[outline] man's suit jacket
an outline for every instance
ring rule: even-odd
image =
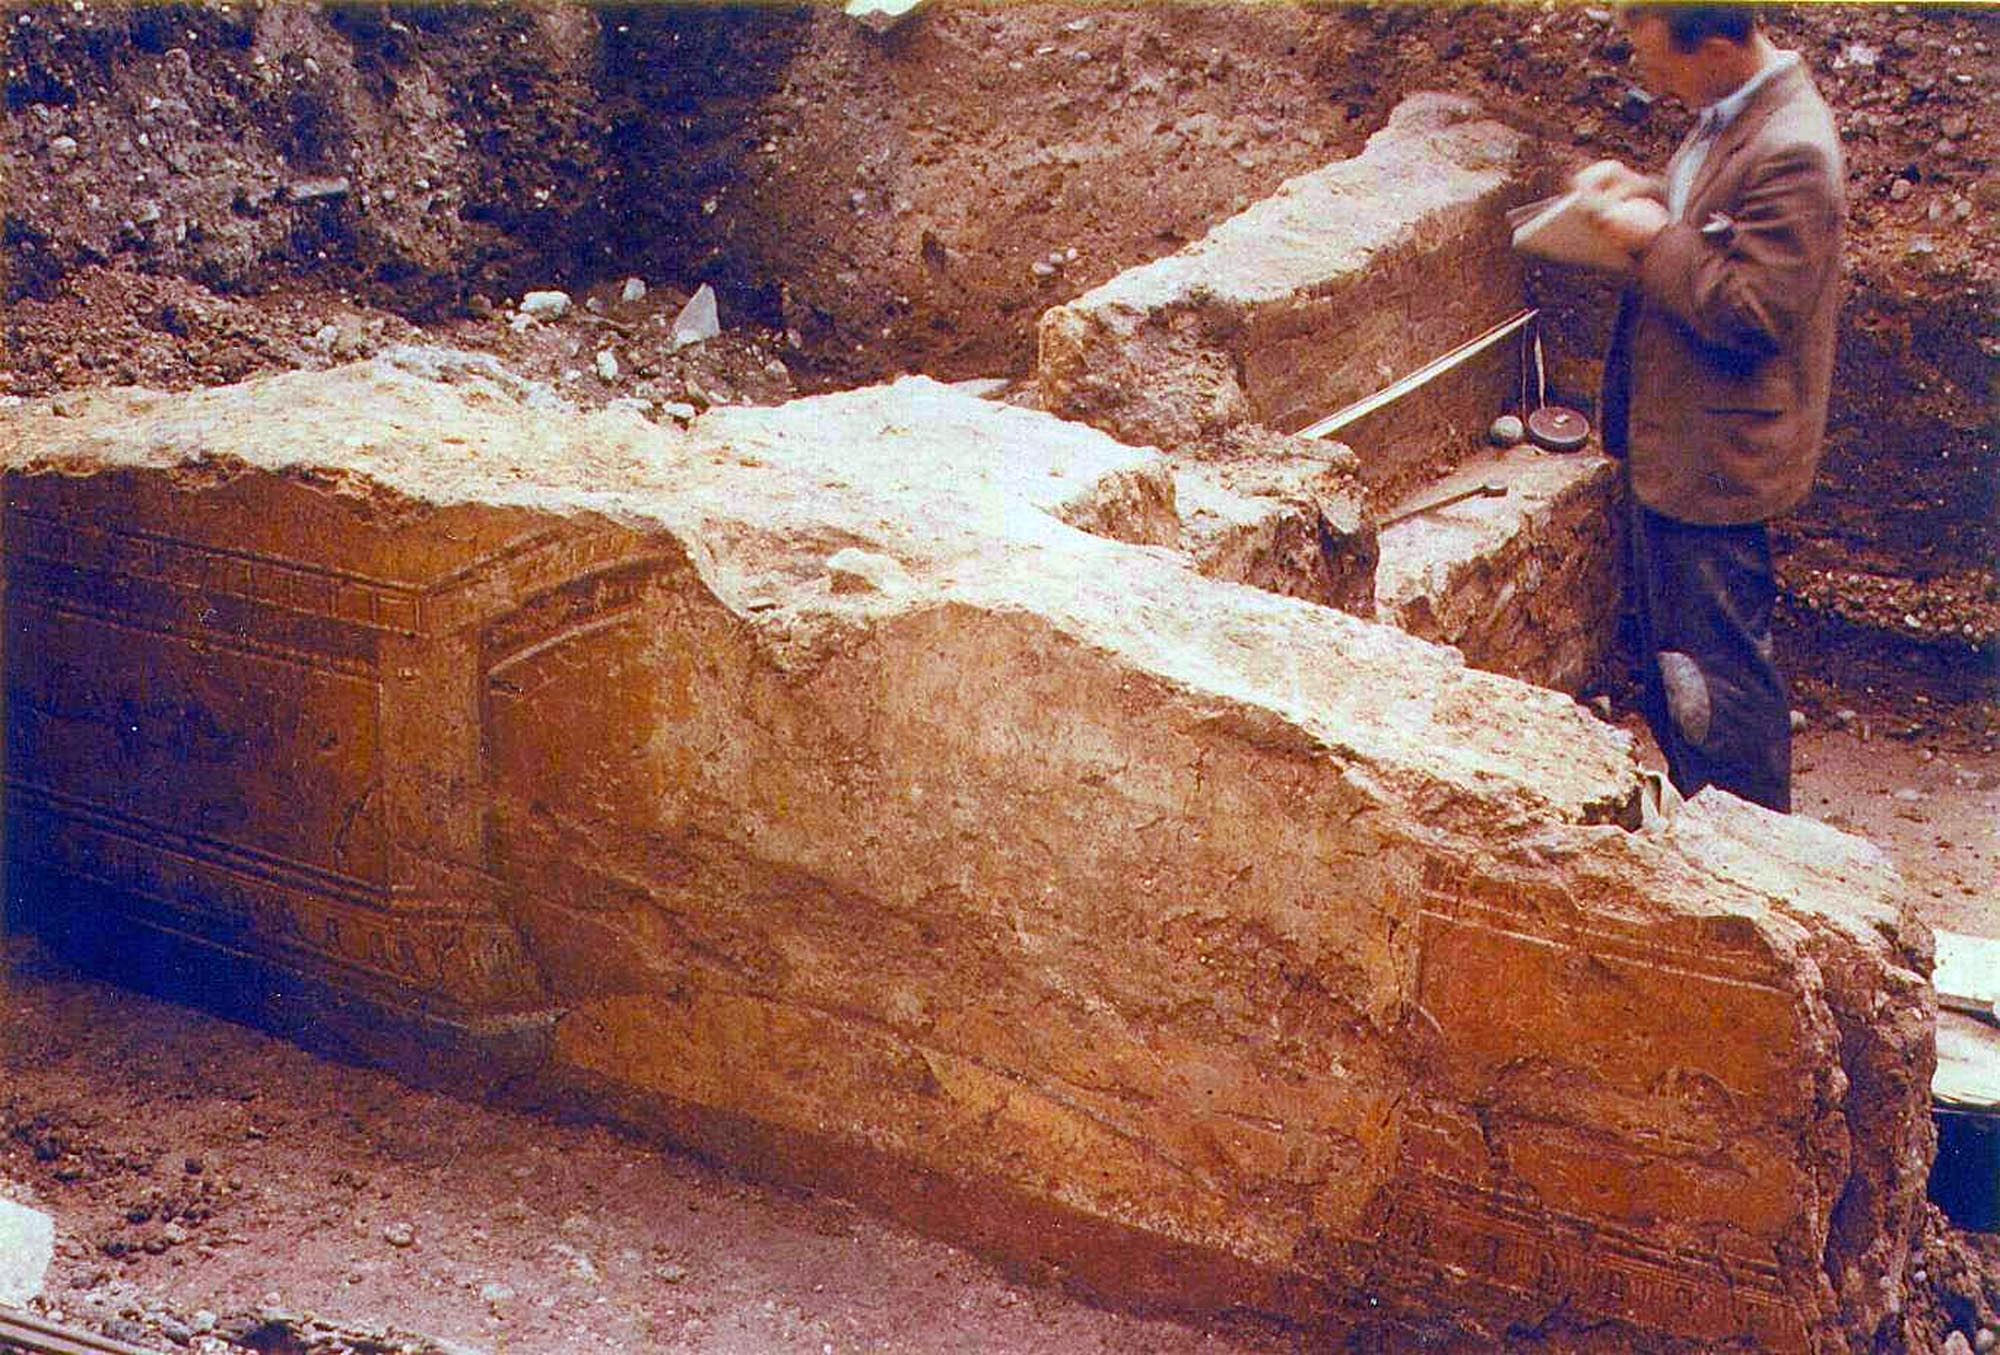
[[[1718,137],[1693,182],[1681,220],[1668,224],[1636,260],[1634,281],[1623,298],[1605,371],[1604,434],[1608,451],[1627,458],[1633,493],[1647,508],[1684,522],[1725,526],[1764,520],[1792,508],[1807,495],[1819,460],[1828,404],[1839,300],[1839,251],[1845,212],[1843,160],[1834,121],[1801,64],[1773,75]]]

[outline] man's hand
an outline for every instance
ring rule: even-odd
[[[1607,159],[1595,162],[1577,173],[1572,180],[1572,188],[1583,196],[1600,200],[1611,205],[1634,199],[1652,197],[1657,191],[1656,183],[1616,160]]]
[[[1601,231],[1627,253],[1635,255],[1648,246],[1668,223],[1668,210],[1655,199],[1648,197],[1633,197],[1593,210],[1592,217]]]

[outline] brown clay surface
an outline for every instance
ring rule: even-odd
[[[1953,746],[1863,733],[1858,719],[1848,728],[1819,729],[1804,734],[1794,746],[1799,811],[1865,837],[1887,848],[1912,889],[1915,908],[1929,925],[1972,935],[2000,938],[2000,756]]]
[[[282,1042],[208,1016],[75,979],[17,949],[0,979],[6,1023],[0,1046],[0,1191],[56,1214],[61,1248],[48,1301],[73,1321],[165,1348],[164,1334],[208,1311],[236,1336],[266,1307],[313,1315],[351,1329],[390,1328],[483,1351],[546,1355],[584,1351],[825,1352],[1243,1352],[1292,1348],[1274,1333],[1255,1338],[1101,1311],[1043,1287],[1016,1284],[948,1246],[920,1239],[829,1198],[785,1193],[599,1130],[416,1092],[381,1074],[324,1063]],[[408,1224],[415,1241],[399,1247],[384,1237],[393,1224]],[[238,1344],[197,1338],[194,1350],[238,1352]]]

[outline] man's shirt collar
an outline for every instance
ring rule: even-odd
[[[1702,132],[1711,137],[1718,135],[1738,117],[1758,91],[1778,75],[1799,65],[1801,59],[1796,51],[1784,50],[1777,52],[1773,60],[1728,95],[1705,107],[1700,114]]]

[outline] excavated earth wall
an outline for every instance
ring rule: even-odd
[[[1019,5],[947,0],[879,33],[828,6],[156,4],[16,7],[0,48],[6,98],[0,117],[0,282],[7,353],[0,388],[27,395],[106,381],[191,384],[324,360],[304,339],[343,314],[278,319],[261,304],[332,287],[425,322],[553,284],[579,291],[630,276],[716,285],[727,315],[798,335],[785,359],[804,380],[861,381],[908,369],[967,379],[1027,370],[1037,317],[1352,150],[1409,89],[1473,92],[1509,125],[1529,129],[1557,172],[1603,156],[1660,166],[1688,126],[1688,110],[1638,94],[1626,40],[1596,7]],[[2000,10],[1897,6],[1806,6],[1766,15],[1779,44],[1800,51],[1839,119],[1850,170],[1850,275],[1829,450],[1818,493],[1776,536],[1786,611],[1801,622],[1798,671],[1840,671],[1849,683],[1991,700],[1996,666],[1996,337],[1992,91]],[[1554,311],[1552,357],[1563,401],[1588,406],[1612,308],[1604,289],[1553,274],[1535,292]]]
[[[758,1172],[827,1186],[1125,1303],[1268,1312],[1322,1324],[1357,1348],[1432,1342],[1607,1350],[1854,1350],[1896,1330],[1930,1147],[1928,938],[1899,914],[1894,872],[1859,840],[1714,795],[1654,808],[1625,738],[1556,693],[1467,668],[1454,652],[1329,608],[1204,576],[1181,550],[1168,460],[1045,415],[978,401],[923,379],[660,428],[618,410],[579,416],[482,361],[414,350],[370,363],[181,396],[110,391],[3,410],[10,906],[62,945],[423,1076],[509,1081],[513,1093],[611,1113]]]

